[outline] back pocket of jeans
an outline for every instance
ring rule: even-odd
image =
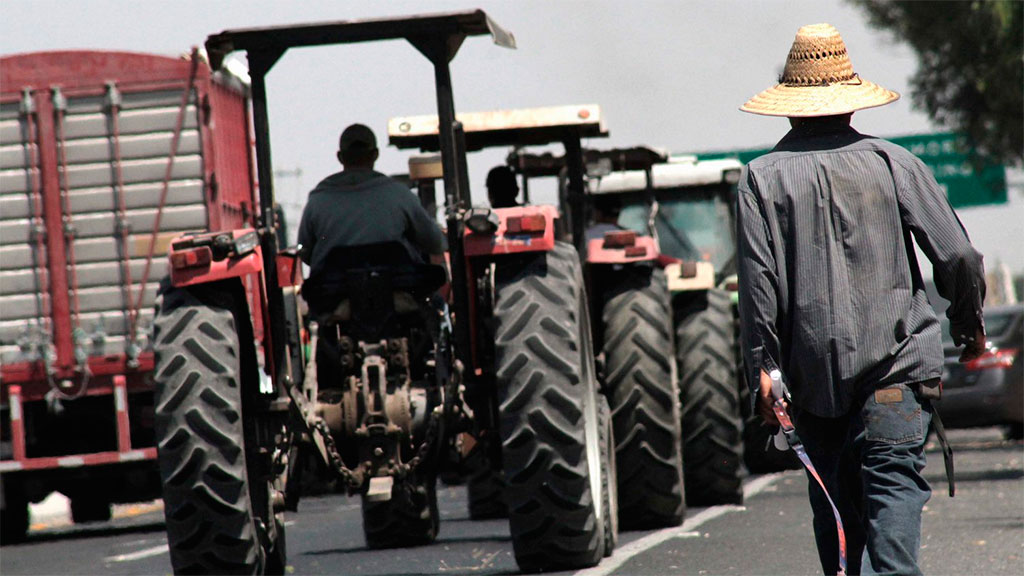
[[[862,411],[866,440],[891,444],[898,444],[921,441],[924,436],[921,406],[912,391],[902,384],[881,389],[869,396]]]

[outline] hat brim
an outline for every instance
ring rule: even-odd
[[[826,86],[794,86],[779,84],[756,95],[739,108],[742,111],[761,115],[791,117],[815,117],[847,114],[858,110],[886,105],[900,98],[899,94],[866,80],[860,79],[855,83],[849,82],[831,84]]]

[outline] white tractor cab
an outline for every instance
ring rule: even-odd
[[[591,318],[590,333],[598,360],[600,387],[610,406],[617,449],[618,518],[623,528],[640,529],[679,525],[685,515],[678,384],[674,370],[670,297],[654,238],[629,230],[612,230],[587,241],[591,198],[586,183],[587,160],[580,139],[607,136],[600,109],[592,105],[459,114],[467,151],[496,147],[512,149],[509,165],[522,179],[524,195],[528,200],[530,178],[558,176],[561,180],[560,211],[552,206],[524,206],[494,209],[474,209],[467,217],[466,253],[470,271],[511,249],[546,250],[529,213],[550,214],[558,218],[556,238],[571,238],[584,263],[585,290]],[[393,118],[389,123],[390,144],[427,152],[437,149],[437,117]],[[488,470],[473,472],[469,482],[470,513],[474,518],[488,515],[484,502],[495,492],[487,489],[489,474],[498,474],[499,450],[491,445]],[[433,199],[432,182],[442,175],[427,158],[417,157],[410,162],[410,179],[419,182],[418,189],[426,206]],[[565,156],[525,156],[523,147],[562,143]]]
[[[655,236],[663,255],[681,260],[665,267],[672,296],[682,403],[687,499],[690,506],[741,500],[739,454],[742,448],[745,464],[750,472],[765,472],[799,468],[799,462],[789,454],[765,448],[768,432],[752,413],[738,346],[737,271],[735,225],[735,195],[743,164],[735,159],[699,160],[693,155],[669,156],[645,170],[635,169],[619,170],[596,166],[588,172],[589,193],[594,196],[615,196],[622,204],[618,225]]]
[[[614,195],[622,204],[619,223],[622,227],[656,236],[663,254],[681,260],[666,269],[672,292],[700,290],[716,287],[735,293],[736,269],[736,254],[734,204],[733,196],[743,165],[736,159],[699,160],[693,155],[680,156],[667,156],[662,163],[652,163],[648,169],[610,171],[599,165],[588,171],[589,193],[597,197]]]

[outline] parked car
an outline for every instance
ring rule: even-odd
[[[948,320],[942,317],[945,358],[942,399],[935,404],[946,426],[957,428],[1003,425],[1009,426],[1008,437],[1016,439],[1024,439],[1024,368],[1022,364],[1022,348],[1024,344],[1024,304],[1014,304],[988,308],[984,313],[988,338],[987,349],[982,356],[965,364],[957,362],[961,350],[954,346],[948,330]]]

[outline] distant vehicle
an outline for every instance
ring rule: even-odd
[[[1012,304],[985,309],[985,320],[988,337],[988,349],[981,357],[964,364],[958,362],[960,350],[952,344],[947,318],[941,317],[945,359],[942,399],[935,404],[946,426],[959,428],[983,426],[1008,425],[1008,438],[1024,440],[1024,368],[1022,364],[1022,347],[1024,343],[1024,304]]]

